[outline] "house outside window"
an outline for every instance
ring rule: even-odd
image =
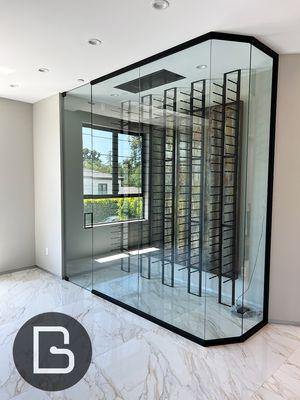
[[[84,214],[94,214],[92,219],[94,225],[105,223],[137,220],[143,218],[143,206],[144,202],[142,192],[142,137],[134,133],[122,133],[117,131],[107,130],[99,127],[82,126],[82,133],[83,177],[83,198]]]

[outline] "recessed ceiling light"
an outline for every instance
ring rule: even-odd
[[[15,88],[19,87],[19,84],[10,84],[10,86],[11,88]]]
[[[0,66],[0,74],[7,75],[14,72],[15,70],[12,69],[8,67],[2,66]]]
[[[115,97],[119,97],[119,94],[115,93],[113,93],[109,96]]]
[[[157,10],[162,10],[168,8],[170,4],[169,1],[165,0],[156,0],[152,2],[152,7]]]
[[[98,39],[94,38],[93,39],[89,39],[88,42],[90,45],[97,46],[103,43],[102,42],[102,41]]]
[[[80,78],[78,78],[77,81],[81,83],[85,82],[84,81],[84,79]]]
[[[200,69],[206,69],[207,67],[207,65],[206,64],[203,64],[199,65],[195,68]]]
[[[47,73],[51,71],[47,68],[42,67],[44,68],[39,68],[38,71],[42,73]]]

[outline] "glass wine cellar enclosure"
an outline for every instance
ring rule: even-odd
[[[101,78],[63,94],[63,138],[64,226],[64,258],[66,279],[83,287],[102,297],[203,345],[243,341],[267,322],[274,127],[277,71],[277,54],[252,37],[210,33]]]

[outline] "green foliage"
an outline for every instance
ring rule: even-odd
[[[99,172],[110,173],[110,174],[112,173],[112,169],[111,165],[107,165],[102,163],[101,160],[96,162],[94,162],[91,160],[84,160],[83,163],[83,168],[89,169],[92,170]]]
[[[142,218],[143,214],[143,201],[142,197],[129,197],[127,198],[114,198],[92,199],[84,199],[84,212],[93,212],[94,218],[94,224],[105,222],[126,221],[126,220]]]
[[[133,197],[131,198],[119,198],[118,201],[118,214],[119,220],[124,220],[140,218],[142,217],[143,209],[143,199],[140,197]]]
[[[142,145],[140,136],[128,135],[123,135],[126,136],[130,146],[130,155],[126,158],[119,160],[118,165],[118,175],[123,177],[123,186],[141,187],[141,151]],[[82,152],[83,160],[83,167],[87,169],[93,170],[98,172],[111,173],[112,175],[112,155],[110,151],[108,155],[102,155],[100,152],[86,148],[83,148]]]
[[[128,139],[129,141],[131,154],[128,158],[124,159],[121,163],[119,161],[119,174],[124,177],[123,185],[126,186],[141,187],[141,156],[142,144],[140,136],[128,135]]]
[[[113,155],[109,154],[105,156],[107,160],[106,162],[103,162],[101,153],[100,153],[95,150],[91,150],[87,148],[83,148],[82,152],[83,160],[83,166],[84,168],[100,172],[108,173],[112,173],[112,166],[111,168],[112,163],[111,162],[112,156]]]

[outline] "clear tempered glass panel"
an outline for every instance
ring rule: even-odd
[[[130,305],[136,307],[138,300],[139,292],[140,268],[138,255],[130,252],[138,252],[142,242],[140,222],[144,216],[144,199],[142,193],[143,178],[142,173],[142,138],[140,124],[139,93],[134,93],[138,88],[139,68],[99,83],[92,86],[93,118],[92,134],[93,140],[93,150],[106,156],[106,164],[101,160],[96,170],[94,160],[93,167],[94,180],[100,172],[106,180],[109,188],[107,195],[94,196],[93,203],[94,226],[93,231],[93,289],[106,295]],[[133,81],[133,86],[129,86],[130,92],[118,86]],[[106,168],[109,162],[110,170]],[[106,132],[105,138],[102,131]]]
[[[202,291],[201,228],[202,177],[203,142],[205,123],[206,80],[209,79],[210,67],[210,43],[206,42],[192,47],[144,66],[140,70],[141,80],[149,80],[153,87],[149,87],[141,93],[141,119],[143,130],[143,136],[146,146],[145,159],[146,168],[145,213],[147,217],[147,223],[143,224],[143,237],[148,238],[147,245],[152,251],[142,256],[144,276],[141,280],[139,294],[139,309],[159,319],[198,337],[204,338],[204,326],[205,298]],[[155,77],[160,76],[159,85]]]
[[[91,149],[92,151],[91,120],[91,89],[90,85],[85,85],[68,92],[64,100],[64,114],[63,147],[64,158],[63,162],[64,178],[64,215],[65,237],[65,262],[66,276],[73,282],[83,287],[92,289],[92,228],[92,207],[90,203],[83,198],[85,194],[93,195],[93,189],[91,173],[87,173],[87,163],[91,164],[92,160]]]
[[[264,292],[265,282],[266,215],[267,209],[268,174],[270,122],[273,59],[252,45],[249,109],[248,155],[247,162],[247,181],[245,201],[245,221],[244,225],[245,231],[244,265],[245,269],[244,296],[243,303],[245,310],[243,321],[243,331],[245,332],[254,326],[263,319]]]
[[[205,285],[204,294],[206,298],[205,327],[205,340],[211,340],[230,337],[237,337],[241,335],[243,318],[238,307],[239,301],[243,299],[244,273],[242,252],[244,247],[244,238],[241,226],[244,216],[244,193],[243,182],[246,178],[247,172],[246,168],[248,124],[250,57],[250,44],[244,43],[216,40],[211,41],[211,78],[209,84],[209,97],[206,114],[208,127],[206,131],[206,158],[204,219],[205,223],[203,262],[205,273]]]
[[[240,336],[263,319],[264,271],[270,116],[272,75],[272,59],[250,44],[225,40],[210,40],[91,86],[87,85],[69,92],[65,98],[63,143],[64,149],[65,255],[67,276],[75,283],[100,292],[201,339],[210,340]]]

